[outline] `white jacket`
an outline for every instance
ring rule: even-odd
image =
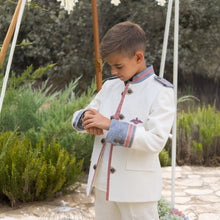
[[[108,169],[106,179],[106,199],[111,201],[126,202],[141,202],[158,201],[161,196],[162,182],[161,169],[158,155],[165,145],[172,127],[173,123],[175,108],[173,86],[167,81],[155,75],[151,65],[144,71],[133,77],[132,81],[125,83],[119,79],[115,78],[108,80],[104,83],[102,88],[91,103],[85,109],[74,112],[72,123],[74,128],[80,132],[84,131],[81,120],[82,113],[88,108],[93,108],[97,110],[104,116],[112,119],[111,125],[109,131],[105,131],[104,135],[96,136],[94,143],[88,180],[87,194],[89,195],[94,184],[97,169],[103,153],[104,149],[108,147],[110,149],[107,164]],[[119,115],[113,118],[115,114]]]

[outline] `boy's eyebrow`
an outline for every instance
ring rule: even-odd
[[[119,63],[117,64],[113,64],[113,66],[119,66],[123,65]]]

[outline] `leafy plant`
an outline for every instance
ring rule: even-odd
[[[182,212],[177,209],[173,209],[172,210],[171,205],[166,199],[162,198],[158,201],[158,215],[159,213],[160,220],[188,220],[188,217],[183,214]]]
[[[158,212],[159,216],[166,216],[170,214],[171,208],[171,204],[166,200],[167,199],[161,198],[158,203]]]
[[[19,201],[25,202],[45,199],[53,196],[58,192],[75,183],[82,175],[82,170],[83,160],[76,162],[75,156],[70,156],[70,154],[55,141],[48,146],[42,138],[35,148],[33,147],[30,140],[25,136],[21,140],[17,133],[11,132],[7,132],[5,133],[1,133],[0,138],[0,195],[8,198],[12,207]]]
[[[34,82],[29,76],[32,67],[28,67],[24,74],[25,76],[22,75],[17,77],[14,75],[9,81],[9,86],[5,98],[2,111],[0,117],[0,132],[11,131],[18,131],[21,137],[26,136],[31,140],[33,147],[40,141],[41,137],[44,137],[44,141],[51,145],[55,138],[55,140],[70,153],[76,153],[76,159],[79,160],[85,157],[84,169],[87,170],[89,165],[89,161],[92,149],[94,137],[88,134],[80,135],[71,127],[72,114],[77,110],[85,107],[90,101],[94,95],[96,88],[95,82],[93,81],[90,87],[83,93],[79,97],[75,92],[80,78],[70,83],[62,90],[56,92],[50,93],[51,87],[49,86],[47,81],[37,87],[33,86]],[[48,68],[44,68],[45,71]]]
[[[208,107],[204,106],[192,111],[189,109],[187,113],[183,111],[179,114],[178,119],[178,126],[177,149],[177,160],[180,164],[184,163],[194,164],[217,165],[219,162],[220,152],[218,148],[220,141],[220,112],[216,110],[215,105],[213,106],[208,105]]]
[[[166,166],[170,166],[171,164],[171,158],[170,160],[169,152],[164,148],[160,153],[159,155],[160,163],[162,167]]]

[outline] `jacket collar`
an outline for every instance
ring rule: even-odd
[[[154,70],[152,65],[149,66],[143,71],[139,73],[133,77],[131,77],[133,78],[125,82],[125,86],[127,83],[134,84],[135,84],[143,81],[148,78],[152,75],[154,74]]]

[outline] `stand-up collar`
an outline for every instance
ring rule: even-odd
[[[154,70],[152,65],[149,66],[143,71],[134,76],[131,80],[125,82],[125,84],[129,83],[130,84],[135,84],[143,81],[148,78],[152,75],[154,74]]]

